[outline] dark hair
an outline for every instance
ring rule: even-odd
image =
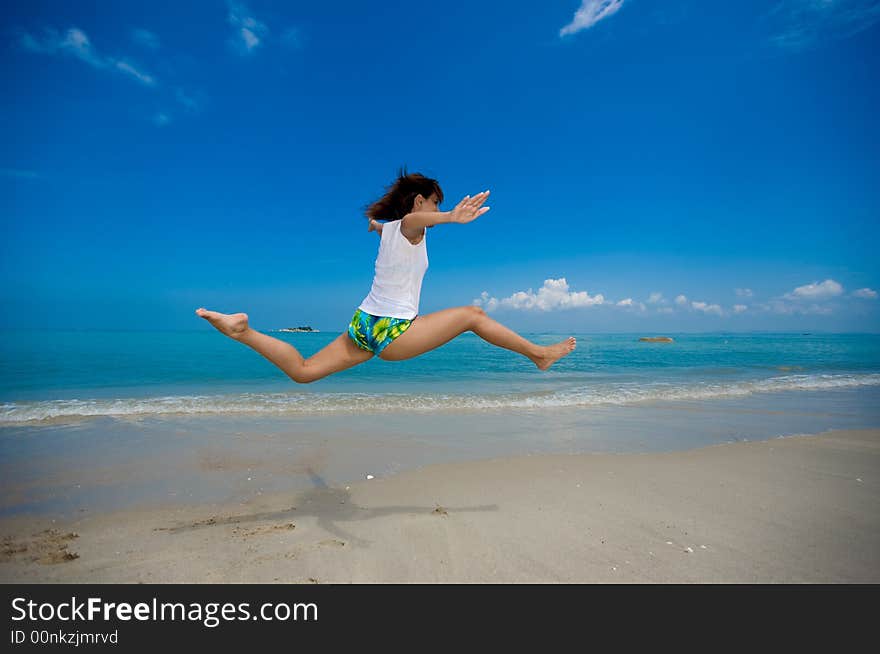
[[[384,196],[367,207],[364,214],[368,217],[380,221],[392,221],[401,219],[411,211],[414,205],[415,197],[420,194],[427,199],[432,193],[436,193],[438,198],[438,204],[443,201],[443,193],[438,182],[419,173],[407,174],[405,166],[398,173],[398,179],[387,188]]]

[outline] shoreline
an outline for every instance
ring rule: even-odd
[[[308,416],[263,416],[97,417],[71,423],[0,429],[0,519],[30,512],[60,518],[167,502],[220,503],[313,489],[313,475],[319,475],[327,485],[338,487],[363,480],[369,474],[381,479],[428,465],[528,455],[675,452],[723,443],[752,441],[839,429],[880,428],[876,389],[865,388],[766,394],[713,400],[639,403],[628,406],[606,406],[583,410],[572,407],[422,413],[385,411]]]
[[[401,582],[698,583],[880,583],[880,429],[861,429],[712,445],[683,451],[650,453],[539,454],[434,464],[371,480],[335,486],[310,469],[311,490],[271,493],[218,503],[171,504],[87,514],[67,519],[28,514],[0,519],[0,583],[164,582],[371,583]]]

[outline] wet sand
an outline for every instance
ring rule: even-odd
[[[295,493],[267,494],[225,504],[168,504],[54,519],[42,516],[19,516],[0,519],[0,582],[276,582],[280,583],[493,582],[681,583],[880,582],[880,431],[874,428],[719,445],[672,453],[535,455],[436,465],[339,487],[329,487],[317,479],[314,489]]]

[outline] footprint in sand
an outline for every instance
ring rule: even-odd
[[[232,530],[233,534],[246,538],[253,536],[274,533],[278,531],[289,531],[295,529],[296,525],[293,523],[287,523],[285,524],[264,526],[250,529],[239,527],[234,527]]]

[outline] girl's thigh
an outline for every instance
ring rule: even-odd
[[[483,312],[475,306],[462,306],[422,315],[415,319],[406,331],[398,337],[379,354],[380,359],[391,361],[397,361],[412,358],[441,346],[462,333],[471,329],[476,315]]]
[[[336,339],[312,356],[305,360],[303,375],[304,381],[309,382],[352,367],[368,360],[374,356],[372,352],[365,351],[358,347],[347,333],[342,333]]]

